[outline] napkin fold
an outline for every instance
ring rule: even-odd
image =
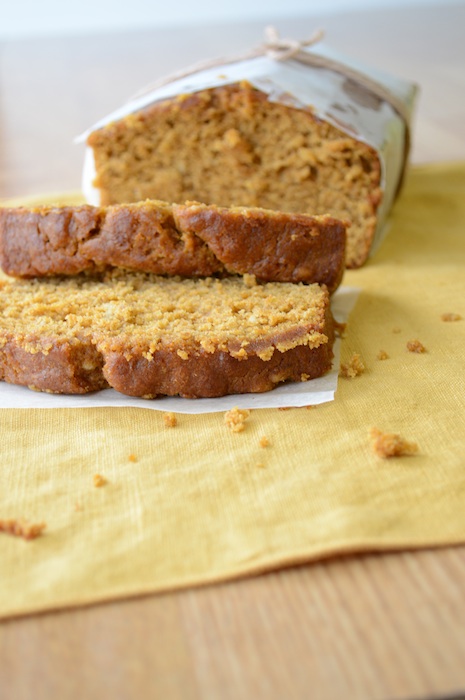
[[[342,553],[447,545],[465,542],[465,412],[462,407],[465,394],[465,162],[413,168],[392,216],[391,231],[378,251],[362,269],[346,272],[344,284],[362,289],[341,344],[341,362],[348,362],[355,352],[362,358],[366,371],[353,378],[340,378],[335,401],[311,408],[253,409],[240,433],[230,431],[222,413],[177,416],[177,425],[168,425],[162,412],[130,407],[0,410],[1,458],[0,471],[0,521],[20,519],[47,525],[41,536],[31,541],[0,532],[0,615],[4,617],[225,580]],[[396,433],[419,446],[415,455],[383,459],[373,452],[370,431],[373,427],[387,433]],[[420,341],[425,352],[410,352],[406,345],[412,341]]]

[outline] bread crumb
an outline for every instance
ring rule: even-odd
[[[107,480],[102,475],[98,474],[94,474],[93,478],[93,482],[95,487],[99,488],[103,486],[107,483]]]
[[[407,344],[407,348],[409,352],[422,354],[421,353],[426,353],[426,349],[425,346],[417,339],[413,339],[415,340],[408,341]]]
[[[286,411],[291,410],[292,407],[278,407],[278,410],[281,411]]]
[[[249,288],[253,287],[257,285],[257,281],[255,275],[247,273],[243,275],[243,281],[245,286]]]
[[[137,458],[135,454],[133,453],[132,453],[128,456],[128,460],[131,462],[137,462]]]
[[[31,540],[40,536],[46,527],[46,523],[42,522],[41,523],[33,524],[21,519],[0,519],[0,532],[23,538],[26,540]]]
[[[341,364],[340,371],[340,376],[347,378],[353,378],[362,374],[365,370],[365,366],[359,354],[355,353],[354,352],[348,363]]]
[[[380,360],[384,360],[389,359],[389,356],[387,352],[381,349],[378,353],[377,355],[377,359]]]
[[[387,458],[398,456],[414,455],[418,450],[418,445],[415,443],[407,441],[397,434],[382,433],[378,428],[371,428],[370,435],[372,439],[373,450],[378,457]]]
[[[244,424],[247,419],[250,415],[250,409],[240,409],[237,407],[235,407],[230,410],[226,412],[224,416],[224,420],[225,424],[229,427],[232,432],[240,432],[244,430]]]
[[[311,410],[316,408],[316,405],[306,405],[305,408],[307,410]]]
[[[270,441],[269,440],[266,436],[262,436],[259,441],[260,446],[263,448],[264,448],[270,445]]]
[[[83,510],[81,503],[78,501],[76,501],[74,506],[74,510],[77,512],[79,512]]]
[[[441,316],[441,320],[445,322],[453,322],[462,320],[462,316],[459,314],[449,312],[447,313],[443,313]]]
[[[394,327],[392,330],[393,333],[397,334],[401,333],[401,328],[397,327]]]
[[[165,412],[163,415],[164,423],[165,427],[167,427],[171,428],[176,426],[177,424],[177,416],[172,412]]]
[[[257,468],[261,468],[261,469],[265,468],[265,464],[262,462],[260,462],[256,464]]]

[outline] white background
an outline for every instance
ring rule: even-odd
[[[216,0],[23,0],[0,0],[0,40],[18,39],[37,36],[91,32],[114,31],[191,24],[210,24],[249,20],[261,20],[267,23],[281,17],[309,16],[356,9],[410,5],[441,4],[441,0],[235,0],[228,2]]]

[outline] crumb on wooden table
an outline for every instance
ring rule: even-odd
[[[167,427],[171,428],[176,426],[178,421],[177,422],[177,417],[175,413],[171,412],[166,412],[163,414],[163,418],[165,427]]]
[[[426,348],[425,347],[418,339],[413,339],[415,340],[408,341],[406,345],[409,352],[421,354],[426,352]]]
[[[29,523],[22,519],[0,519],[0,532],[23,538],[26,540],[31,540],[40,536],[46,527],[46,523],[42,522],[40,523]]]
[[[95,487],[99,488],[105,485],[107,482],[106,478],[100,474],[96,473],[98,474],[94,474],[93,478],[93,482]]]
[[[462,316],[460,314],[449,312],[441,314],[441,320],[445,322],[454,322],[462,320]]]
[[[133,453],[131,453],[130,455],[129,453],[128,460],[131,462],[137,462],[137,458],[135,454]]]
[[[270,442],[267,436],[262,436],[259,441],[260,446],[263,448],[264,448],[270,445]]]
[[[239,432],[243,431],[245,426],[245,422],[250,415],[251,411],[248,409],[239,409],[238,407],[234,407],[225,413],[224,418],[224,422],[229,428],[232,432]]]
[[[371,428],[370,435],[372,442],[373,450],[378,457],[387,458],[399,456],[407,456],[412,455],[418,452],[418,446],[416,443],[408,441],[398,434],[384,433],[376,428]]]
[[[389,359],[389,355],[388,354],[385,350],[381,349],[378,353],[377,355],[377,359],[380,360],[384,360]]]
[[[340,376],[347,378],[353,378],[362,374],[365,370],[365,366],[359,354],[354,352],[352,356],[347,363],[342,363],[340,369]]]

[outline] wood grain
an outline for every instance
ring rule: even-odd
[[[227,584],[3,622],[0,626],[0,697],[7,700],[96,698],[231,699],[354,699],[387,700],[441,697],[465,692],[465,546],[438,550],[341,558]],[[195,60],[243,50],[261,40],[261,23],[208,27],[9,42],[0,46],[0,198],[79,188],[82,148],[72,143],[73,137],[150,80]],[[463,41],[465,3],[333,15],[310,21],[298,18],[277,22],[281,34],[310,35],[316,26],[324,26],[330,43],[385,70],[417,81],[422,87],[416,116],[413,155],[414,162],[465,158],[465,47]]]

